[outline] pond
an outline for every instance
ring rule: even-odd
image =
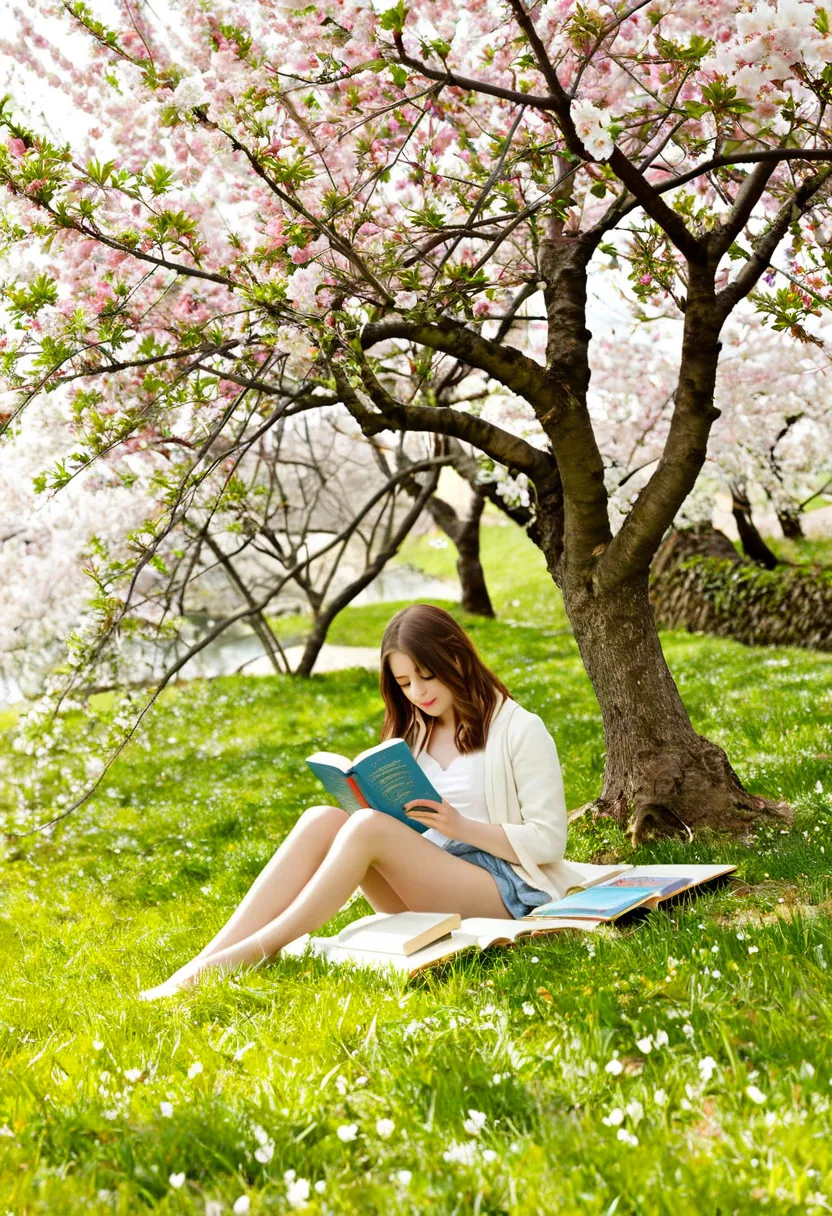
[[[176,681],[243,673],[253,675],[273,674],[274,670],[262,643],[250,626],[242,621],[234,624],[185,664],[176,677]],[[406,600],[458,600],[459,588],[455,581],[434,578],[411,566],[401,565],[387,568],[354,599],[353,605]],[[158,679],[167,667],[215,623],[206,613],[187,618],[186,640],[174,648],[172,644],[124,643],[122,653],[136,683],[149,683]],[[354,665],[378,668],[378,649],[374,647],[335,646],[326,643],[320,652],[314,668],[316,672],[334,670]],[[38,696],[44,672],[31,669],[23,673],[0,675],[0,709],[23,699]],[[283,642],[283,648],[291,667],[295,668],[303,652],[303,635],[299,633]]]

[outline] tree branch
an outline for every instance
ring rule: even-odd
[[[399,338],[450,354],[485,372],[531,404],[546,410],[551,404],[550,390],[546,380],[546,369],[514,347],[500,344],[475,333],[465,325],[450,318],[444,318],[430,322],[410,321],[398,316],[392,316],[379,322],[367,323],[361,333],[361,346],[365,350],[384,340]]]
[[[816,195],[832,178],[832,164],[814,176],[804,181],[784,204],[767,230],[754,244],[752,254],[733,282],[716,295],[716,300],[723,317],[727,316],[739,301],[748,295],[767,268],[776,249],[791,224],[806,211]]]
[[[729,214],[717,228],[707,238],[710,250],[717,260],[725,253],[746,224],[755,206],[762,196],[771,177],[778,166],[770,161],[760,161],[745,178],[741,185]]]
[[[424,406],[404,405],[391,396],[378,381],[366,361],[362,361],[360,370],[364,392],[369,401],[362,401],[362,392],[350,384],[342,364],[332,364],[340,396],[367,435],[390,429],[437,433],[455,437],[469,443],[502,464],[525,473],[532,478],[550,475],[555,465],[553,457],[524,440],[481,418],[444,406]],[[374,413],[369,405],[374,405],[380,413]]]

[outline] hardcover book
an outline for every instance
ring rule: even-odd
[[[329,793],[343,809],[351,813],[362,808],[370,807],[392,816],[421,834],[428,830],[428,826],[408,817],[404,810],[405,803],[419,799],[443,800],[417,762],[404,739],[391,738],[358,754],[353,761],[340,754],[322,751],[307,757],[307,763]]]

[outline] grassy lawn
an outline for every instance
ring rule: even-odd
[[[594,859],[736,861],[742,882],[651,917],[634,930],[530,943],[457,960],[410,983],[311,960],[283,959],[151,1006],[134,998],[193,954],[223,922],[303,808],[322,799],[303,757],[320,747],[352,753],[377,739],[383,714],[375,674],[355,668],[298,682],[286,677],[230,678],[172,688],[97,796],[49,839],[29,838],[0,868],[0,1216],[10,1213],[228,1213],[246,1195],[252,1212],[369,1213],[550,1214],[825,1212],[832,1210],[832,804],[832,656],[796,650],[748,649],[721,639],[667,633],[666,655],[698,729],[721,742],[751,790],[788,797],[796,811],[792,830],[763,829],[753,844],[719,840],[653,845],[633,854],[617,830],[603,823],[570,828],[570,857]],[[597,793],[604,752],[597,707],[540,555],[513,528],[484,528],[484,558],[499,620],[460,619],[519,702],[543,716],[558,743],[571,807]],[[376,645],[395,603],[345,611],[332,630],[331,641]],[[453,575],[453,553],[422,538],[400,554],[436,574]],[[327,932],[370,910],[359,897],[341,912]]]

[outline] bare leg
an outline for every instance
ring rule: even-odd
[[[314,873],[329,850],[338,832],[349,821],[349,814],[340,808],[321,805],[307,808],[295,824],[289,834],[255,880],[231,917],[208,944],[192,959],[170,977],[167,983],[171,983],[197,961],[241,941],[266,925],[292,903]],[[393,913],[407,910],[405,903],[379,872],[371,866],[361,884],[362,892],[376,911]]]
[[[293,902],[274,919],[244,939],[200,959],[177,973],[179,987],[187,984],[208,966],[226,969],[239,963],[256,963],[275,954],[290,941],[321,926],[337,912],[364,879],[370,866],[375,868],[411,910],[457,911],[463,916],[484,916],[512,919],[504,905],[493,877],[485,870],[437,848],[394,819],[374,810],[363,810],[351,816],[336,837],[324,859]]]

